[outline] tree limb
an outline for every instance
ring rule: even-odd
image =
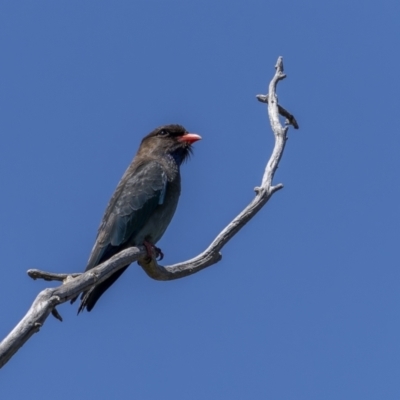
[[[187,261],[164,267],[158,264],[154,257],[149,261],[146,257],[147,253],[144,246],[132,247],[122,251],[98,266],[84,273],[59,274],[35,270],[28,270],[28,275],[34,279],[43,279],[47,281],[63,281],[62,285],[55,288],[47,288],[40,292],[25,316],[0,344],[0,368],[4,366],[8,361],[28,340],[34,333],[38,332],[50,314],[62,321],[61,317],[56,309],[57,305],[67,302],[93,286],[102,282],[118,270],[136,260],[150,278],[165,281],[181,278],[195,273],[220,261],[222,257],[220,251],[231,238],[237,234],[242,227],[254,217],[257,213],[268,201],[275,192],[283,188],[283,184],[272,185],[272,181],[283,153],[287,137],[288,126],[282,126],[279,120],[279,114],[283,115],[297,130],[298,126],[294,117],[277,103],[276,89],[278,82],[286,77],[283,71],[283,59],[279,57],[276,66],[276,72],[269,86],[269,94],[256,96],[260,101],[267,103],[270,122],[275,138],[275,144],[270,158],[266,166],[260,187],[255,188],[256,196],[244,210],[228,224],[214,240],[207,249],[197,256]]]

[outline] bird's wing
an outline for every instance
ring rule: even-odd
[[[91,253],[86,270],[91,269],[107,258],[111,257],[113,254],[106,256],[111,250],[124,244],[131,238],[140,231],[157,206],[163,203],[167,185],[167,176],[161,164],[156,161],[149,161],[138,166],[133,173],[125,174],[117,188],[115,193],[110,201],[98,231],[97,239]],[[117,251],[111,251],[115,254]]]

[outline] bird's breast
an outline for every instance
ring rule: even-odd
[[[168,180],[165,196],[163,203],[158,205],[140,231],[135,236],[133,245],[141,245],[146,240],[154,244],[155,244],[161,239],[173,217],[177,207],[181,189],[180,176],[179,172],[172,180]]]

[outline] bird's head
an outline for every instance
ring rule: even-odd
[[[175,124],[167,125],[159,127],[154,130],[143,139],[139,151],[152,156],[160,157],[166,154],[170,154],[179,165],[188,158],[192,151],[191,145],[195,142],[201,139],[201,136],[193,133],[189,133],[183,126]]]

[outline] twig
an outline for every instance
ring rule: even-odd
[[[42,279],[48,281],[65,281],[66,279],[75,278],[83,274],[81,273],[61,274],[48,272],[35,269],[29,269],[27,272],[28,276],[35,280],[38,279]]]
[[[295,130],[296,129],[300,129],[299,128],[298,124],[294,116],[291,114],[284,108],[278,104],[278,108],[279,114],[283,116],[287,119],[286,123],[293,126]],[[257,95],[256,98],[261,102],[269,104],[268,103],[268,94],[266,95]]]
[[[267,202],[275,192],[283,188],[283,184],[272,185],[272,181],[283,153],[287,137],[288,126],[283,127],[279,121],[279,113],[287,117],[294,127],[298,128],[295,118],[277,104],[276,88],[279,81],[285,78],[282,57],[279,57],[276,66],[276,72],[269,86],[269,94],[256,96],[260,101],[267,102],[270,121],[275,138],[274,149],[265,169],[261,185],[255,188],[256,196],[250,203],[214,240],[207,249],[197,256],[187,261],[169,266],[160,266],[154,259],[149,262],[145,262],[147,253],[144,246],[132,247],[122,251],[105,262],[94,268],[84,273],[62,274],[51,273],[38,270],[29,270],[28,275],[34,279],[54,280],[64,282],[60,287],[46,289],[39,293],[28,312],[18,324],[0,344],[0,369],[22,347],[33,334],[39,331],[47,318],[51,314],[61,321],[62,319],[55,307],[72,299],[93,286],[102,282],[119,269],[137,260],[148,276],[154,279],[166,281],[184,277],[195,273],[220,261],[222,257],[220,251],[224,246]]]

